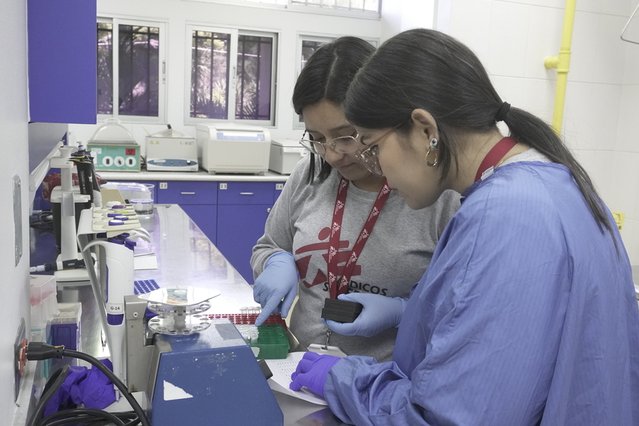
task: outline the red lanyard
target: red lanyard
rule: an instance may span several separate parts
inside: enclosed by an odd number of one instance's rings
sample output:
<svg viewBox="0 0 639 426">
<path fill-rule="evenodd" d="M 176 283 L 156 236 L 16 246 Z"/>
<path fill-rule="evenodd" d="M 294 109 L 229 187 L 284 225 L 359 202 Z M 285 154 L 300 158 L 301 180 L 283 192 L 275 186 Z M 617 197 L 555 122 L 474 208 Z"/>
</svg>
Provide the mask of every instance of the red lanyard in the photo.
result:
<svg viewBox="0 0 639 426">
<path fill-rule="evenodd" d="M 371 233 L 378 217 L 390 193 L 390 189 L 386 181 L 378 193 L 376 199 L 365 223 L 354 245 L 349 258 L 342 271 L 342 276 L 338 279 L 337 273 L 338 269 L 338 253 L 339 241 L 349 181 L 343 178 L 340 181 L 332 219 L 332 224 L 329 242 L 327 265 L 328 271 L 328 280 L 330 297 L 335 299 L 338 294 L 343 294 L 348 292 L 348 284 L 355 265 L 367 240 Z"/>
<path fill-rule="evenodd" d="M 475 182 L 476 182 L 483 178 L 485 173 L 490 174 L 498 163 L 518 142 L 509 137 L 504 137 L 496 144 L 490 150 L 483 160 L 478 169 L 475 178 Z"/>
</svg>

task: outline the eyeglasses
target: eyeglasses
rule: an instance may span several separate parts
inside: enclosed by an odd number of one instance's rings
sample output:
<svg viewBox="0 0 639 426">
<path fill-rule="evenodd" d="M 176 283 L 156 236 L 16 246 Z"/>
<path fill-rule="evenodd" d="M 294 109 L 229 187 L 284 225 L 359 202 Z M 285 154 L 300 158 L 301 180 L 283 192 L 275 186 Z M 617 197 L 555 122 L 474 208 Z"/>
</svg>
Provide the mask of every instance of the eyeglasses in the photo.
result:
<svg viewBox="0 0 639 426">
<path fill-rule="evenodd" d="M 316 140 L 304 137 L 309 133 L 306 130 L 299 142 L 300 144 L 312 153 L 323 156 L 326 152 L 327 146 L 337 152 L 345 154 L 354 154 L 360 146 L 358 139 L 357 131 L 352 134 L 354 135 L 342 136 L 326 140 Z"/>
<path fill-rule="evenodd" d="M 383 175 L 383 173 L 378 159 L 379 143 L 383 141 L 387 136 L 403 124 L 401 124 L 393 127 L 385 132 L 372 142 L 369 144 L 365 144 L 361 141 L 361 137 L 359 135 L 357 138 L 360 144 L 364 145 L 366 148 L 360 151 L 356 155 L 357 157 L 370 172 L 377 175 Z"/>
</svg>

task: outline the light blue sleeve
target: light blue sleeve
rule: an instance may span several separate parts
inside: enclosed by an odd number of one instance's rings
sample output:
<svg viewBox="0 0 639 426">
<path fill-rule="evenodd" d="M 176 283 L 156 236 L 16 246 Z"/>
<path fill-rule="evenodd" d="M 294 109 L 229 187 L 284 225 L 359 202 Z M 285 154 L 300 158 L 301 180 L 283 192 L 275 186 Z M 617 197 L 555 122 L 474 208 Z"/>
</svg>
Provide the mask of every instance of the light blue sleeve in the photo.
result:
<svg viewBox="0 0 639 426">
<path fill-rule="evenodd" d="M 325 387 L 325 397 L 332 412 L 345 423 L 360 425 L 428 425 L 418 407 L 410 403 L 408 397 L 411 391 L 412 384 L 410 380 L 398 367 L 394 362 L 377 363 L 373 357 L 349 356 L 337 363 L 330 371 Z"/>
</svg>

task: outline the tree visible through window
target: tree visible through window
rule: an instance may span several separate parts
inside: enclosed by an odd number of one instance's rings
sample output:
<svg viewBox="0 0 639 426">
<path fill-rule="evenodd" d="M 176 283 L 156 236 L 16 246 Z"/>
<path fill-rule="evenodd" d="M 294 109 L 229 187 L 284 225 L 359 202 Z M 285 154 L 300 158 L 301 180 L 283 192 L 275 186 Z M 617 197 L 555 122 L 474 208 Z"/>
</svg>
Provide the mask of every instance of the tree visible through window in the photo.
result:
<svg viewBox="0 0 639 426">
<path fill-rule="evenodd" d="M 98 114 L 155 117 L 159 117 L 160 57 L 160 28 L 152 26 L 120 24 L 108 22 L 97 22 L 97 90 Z M 117 82 L 114 74 L 114 58 L 117 58 Z M 114 99 L 117 95 L 117 111 L 114 113 Z"/>
<path fill-rule="evenodd" d="M 113 25 L 110 23 L 104 23 L 98 22 L 97 27 L 97 110 L 98 114 L 112 114 L 113 110 L 113 48 L 112 44 L 113 40 Z"/>
<path fill-rule="evenodd" d="M 271 110 L 271 94 L 273 39 L 269 37 L 264 37 L 240 35 L 239 39 L 236 93 L 236 119 L 270 120 Z"/>
<path fill-rule="evenodd" d="M 158 116 L 159 64 L 159 28 L 144 26 L 119 25 L 119 115 L 125 115 Z"/>
<path fill-rule="evenodd" d="M 222 119 L 234 118 L 238 120 L 272 121 L 273 100 L 272 95 L 275 46 L 275 37 L 270 35 L 243 34 L 219 32 L 194 29 L 192 33 L 191 60 L 190 117 L 197 118 Z M 231 67 L 234 67 L 235 75 L 231 76 Z M 234 86 L 234 92 L 230 92 Z"/>
<path fill-rule="evenodd" d="M 229 66 L 230 34 L 201 31 L 193 31 L 192 42 L 191 87 L 191 98 L 190 117 L 226 119 L 228 114 L 228 94 L 227 85 L 229 74 Z"/>
</svg>

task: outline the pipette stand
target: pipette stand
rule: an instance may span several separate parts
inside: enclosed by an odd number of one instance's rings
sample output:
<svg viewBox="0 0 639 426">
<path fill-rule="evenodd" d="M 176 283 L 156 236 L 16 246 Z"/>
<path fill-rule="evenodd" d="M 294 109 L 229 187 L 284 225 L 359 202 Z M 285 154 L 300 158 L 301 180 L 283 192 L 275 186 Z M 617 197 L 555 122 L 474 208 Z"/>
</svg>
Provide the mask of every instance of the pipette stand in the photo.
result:
<svg viewBox="0 0 639 426">
<path fill-rule="evenodd" d="M 79 252 L 76 237 L 77 233 L 76 224 L 76 214 L 79 206 L 88 206 L 91 196 L 80 194 L 79 188 L 74 188 L 72 177 L 75 166 L 70 159 L 72 152 L 76 149 L 70 146 L 64 145 L 59 148 L 59 156 L 50 159 L 50 168 L 59 168 L 61 172 L 61 185 L 55 188 L 53 192 L 59 192 L 60 206 L 60 253 L 56 258 L 57 269 L 55 273 L 57 283 L 80 282 L 87 283 L 89 278 L 85 268 L 77 266 L 82 258 Z"/>
</svg>

